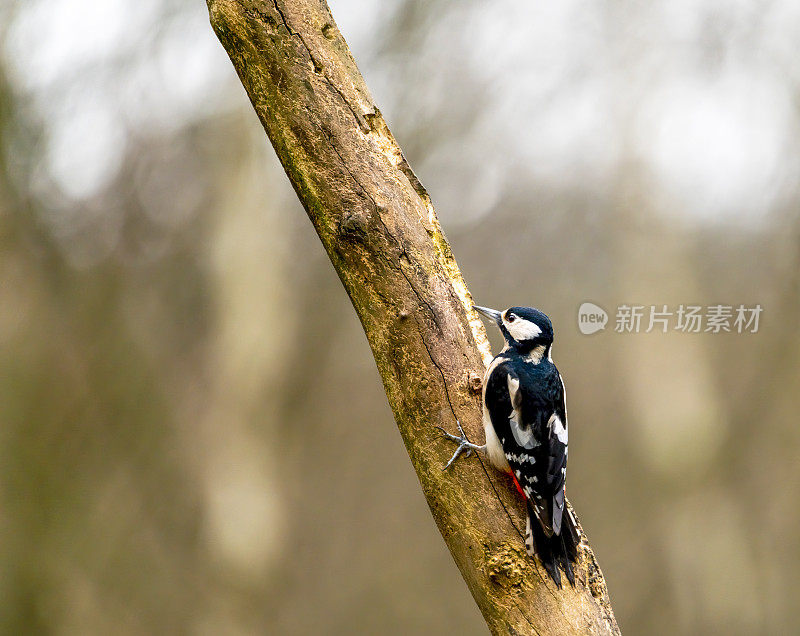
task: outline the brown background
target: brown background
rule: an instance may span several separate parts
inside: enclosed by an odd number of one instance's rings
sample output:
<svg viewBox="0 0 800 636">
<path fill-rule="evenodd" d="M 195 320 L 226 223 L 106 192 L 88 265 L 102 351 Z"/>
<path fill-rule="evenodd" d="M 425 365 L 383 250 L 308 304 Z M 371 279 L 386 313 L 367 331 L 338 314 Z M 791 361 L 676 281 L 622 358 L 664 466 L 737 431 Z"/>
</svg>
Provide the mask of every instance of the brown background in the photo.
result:
<svg viewBox="0 0 800 636">
<path fill-rule="evenodd" d="M 483 633 L 485 628 L 430 518 L 394 424 L 360 326 L 279 166 L 199 2 L 5 1 L 0 17 L 0 631 L 18 633 Z M 435 204 L 471 291 L 482 305 L 533 304 L 548 312 L 557 327 L 554 354 L 568 386 L 571 430 L 569 492 L 603 567 L 621 628 L 627 633 L 787 633 L 800 629 L 794 603 L 798 593 L 798 412 L 800 408 L 798 153 L 800 70 L 795 52 L 800 14 L 789 0 L 761 3 L 507 3 L 333 0 L 331 7 L 385 116 Z M 613 312 L 619 304 L 762 304 L 759 334 L 579 334 L 576 307 L 588 299 Z"/>
</svg>

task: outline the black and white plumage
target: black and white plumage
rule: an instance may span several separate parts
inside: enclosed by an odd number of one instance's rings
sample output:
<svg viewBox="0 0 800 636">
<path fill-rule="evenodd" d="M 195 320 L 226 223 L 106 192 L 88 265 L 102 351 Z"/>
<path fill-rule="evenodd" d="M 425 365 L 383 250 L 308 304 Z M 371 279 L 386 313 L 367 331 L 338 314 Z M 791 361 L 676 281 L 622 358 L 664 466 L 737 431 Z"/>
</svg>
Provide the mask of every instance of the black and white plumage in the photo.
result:
<svg viewBox="0 0 800 636">
<path fill-rule="evenodd" d="M 503 312 L 480 307 L 474 308 L 495 322 L 505 337 L 505 347 L 493 360 L 486 372 L 483 384 L 483 417 L 486 445 L 481 448 L 467 442 L 465 437 L 447 436 L 460 444 L 448 467 L 462 451 L 481 450 L 495 467 L 511 474 L 518 489 L 526 501 L 528 516 L 525 542 L 528 554 L 537 555 L 556 584 L 561 587 L 559 565 L 563 568 L 570 583 L 574 585 L 572 563 L 576 559 L 579 536 L 574 518 L 565 505 L 565 486 L 568 449 L 568 433 L 565 388 L 560 375 L 552 360 L 553 327 L 548 317 L 536 309 L 524 307 L 512 307 Z"/>
</svg>

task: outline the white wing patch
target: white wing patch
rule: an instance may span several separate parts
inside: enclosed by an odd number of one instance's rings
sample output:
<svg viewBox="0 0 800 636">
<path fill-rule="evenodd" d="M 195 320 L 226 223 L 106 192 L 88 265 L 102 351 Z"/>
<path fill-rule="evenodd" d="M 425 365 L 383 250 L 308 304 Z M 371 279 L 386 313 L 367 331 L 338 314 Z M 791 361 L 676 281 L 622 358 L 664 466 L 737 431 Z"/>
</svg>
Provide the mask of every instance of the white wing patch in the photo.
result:
<svg viewBox="0 0 800 636">
<path fill-rule="evenodd" d="M 556 435 L 559 441 L 566 446 L 568 443 L 568 433 L 567 426 L 562 422 L 558 416 L 554 413 L 550 418 L 548 425 L 550 426 L 552 434 Z"/>
<path fill-rule="evenodd" d="M 522 396 L 519 390 L 519 379 L 510 374 L 507 377 L 507 382 L 510 400 L 512 405 L 512 411 L 509 416 L 510 426 L 513 436 L 519 445 L 526 448 L 534 448 L 540 444 L 534 438 L 534 432 L 532 427 L 523 428 L 520 409 L 522 400 Z"/>
<path fill-rule="evenodd" d="M 535 464 L 536 460 L 532 455 L 526 453 L 522 453 L 518 454 L 508 453 L 506 456 L 506 458 L 519 464 L 526 463 Z M 536 481 L 535 476 L 532 480 Z"/>
<path fill-rule="evenodd" d="M 510 427 L 514 438 L 519 445 L 526 448 L 534 448 L 540 444 L 534 439 L 534 434 L 532 428 L 526 430 L 521 428 L 521 427 L 515 413 L 512 413 L 510 418 L 511 425 Z"/>
<path fill-rule="evenodd" d="M 507 384 L 510 400 L 515 414 L 518 414 L 520 403 L 521 405 L 521 397 L 519 390 L 520 383 L 518 378 L 509 373 L 507 376 Z"/>
</svg>

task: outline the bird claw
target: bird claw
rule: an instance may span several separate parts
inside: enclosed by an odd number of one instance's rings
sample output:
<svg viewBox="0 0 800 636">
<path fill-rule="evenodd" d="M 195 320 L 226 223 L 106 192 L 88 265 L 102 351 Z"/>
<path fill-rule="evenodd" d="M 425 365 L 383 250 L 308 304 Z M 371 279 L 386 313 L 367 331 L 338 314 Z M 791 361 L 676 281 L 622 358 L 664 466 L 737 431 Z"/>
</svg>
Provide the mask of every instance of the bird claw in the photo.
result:
<svg viewBox="0 0 800 636">
<path fill-rule="evenodd" d="M 435 427 L 441 431 L 443 436 L 451 441 L 458 443 L 458 446 L 452 457 L 442 469 L 444 471 L 448 469 L 463 452 L 466 457 L 470 457 L 475 450 L 480 450 L 482 447 L 472 444 L 467 438 L 458 420 L 456 422 L 459 431 L 461 435 L 457 436 L 449 433 L 443 428 L 439 426 Z"/>
</svg>

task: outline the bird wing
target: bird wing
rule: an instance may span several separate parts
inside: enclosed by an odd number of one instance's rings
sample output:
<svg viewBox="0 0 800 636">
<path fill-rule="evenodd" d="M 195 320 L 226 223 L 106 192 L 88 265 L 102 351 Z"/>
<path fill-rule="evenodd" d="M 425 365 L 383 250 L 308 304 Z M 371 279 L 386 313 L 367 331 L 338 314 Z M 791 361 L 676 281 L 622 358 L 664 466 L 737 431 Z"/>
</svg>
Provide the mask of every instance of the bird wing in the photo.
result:
<svg viewBox="0 0 800 636">
<path fill-rule="evenodd" d="M 525 495 L 530 501 L 542 528 L 548 536 L 560 533 L 564 504 L 564 486 L 566 473 L 567 437 L 566 408 L 563 385 L 557 371 L 542 378 L 536 378 L 536 390 L 525 386 L 525 382 L 509 363 L 502 363 L 495 368 L 488 379 L 487 394 L 487 405 L 494 429 L 499 438 L 511 470 Z"/>
<path fill-rule="evenodd" d="M 565 490 L 566 470 L 568 451 L 568 426 L 566 408 L 566 396 L 562 379 L 556 370 L 549 383 L 549 393 L 552 397 L 552 411 L 547 420 L 546 434 L 547 440 L 547 469 L 544 482 L 543 495 L 549 502 L 550 515 L 552 531 L 556 534 L 560 534 L 561 526 L 565 503 Z"/>
<path fill-rule="evenodd" d="M 542 427 L 537 425 L 535 418 L 528 417 L 530 409 L 526 406 L 526 396 L 520 377 L 509 363 L 501 363 L 492 371 L 487 383 L 486 404 L 493 426 L 503 448 L 503 452 L 512 472 L 525 496 L 532 501 L 534 508 L 539 507 L 546 516 L 545 502 L 540 496 L 540 485 L 545 478 L 547 459 L 540 434 Z"/>
</svg>

